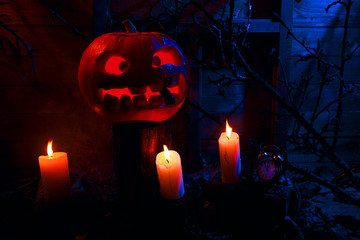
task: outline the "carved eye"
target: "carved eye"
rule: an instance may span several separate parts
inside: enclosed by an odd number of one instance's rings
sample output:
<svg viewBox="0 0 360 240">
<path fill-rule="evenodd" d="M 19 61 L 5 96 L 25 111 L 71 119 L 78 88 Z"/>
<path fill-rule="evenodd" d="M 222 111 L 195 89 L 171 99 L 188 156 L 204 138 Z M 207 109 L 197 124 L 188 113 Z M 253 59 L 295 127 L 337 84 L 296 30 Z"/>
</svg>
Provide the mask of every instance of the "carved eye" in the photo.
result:
<svg viewBox="0 0 360 240">
<path fill-rule="evenodd" d="M 129 69 L 130 65 L 130 63 L 125 59 L 121 56 L 120 56 L 118 52 L 109 50 L 111 51 L 106 51 L 100 54 L 100 55 L 97 60 L 96 64 L 98 69 L 102 72 L 113 75 L 120 75 L 122 74 Z"/>
<path fill-rule="evenodd" d="M 165 46 L 167 47 L 163 47 L 156 51 L 152 59 L 152 65 L 154 68 L 158 68 L 166 64 L 170 64 L 179 66 L 182 65 L 183 61 L 183 59 L 180 53 L 175 47 L 171 46 Z"/>
<path fill-rule="evenodd" d="M 129 67 L 129 65 L 127 61 L 123 58 L 119 56 L 112 56 L 108 58 L 105 64 L 105 70 L 108 74 L 115 75 L 120 75 L 126 71 Z"/>
</svg>

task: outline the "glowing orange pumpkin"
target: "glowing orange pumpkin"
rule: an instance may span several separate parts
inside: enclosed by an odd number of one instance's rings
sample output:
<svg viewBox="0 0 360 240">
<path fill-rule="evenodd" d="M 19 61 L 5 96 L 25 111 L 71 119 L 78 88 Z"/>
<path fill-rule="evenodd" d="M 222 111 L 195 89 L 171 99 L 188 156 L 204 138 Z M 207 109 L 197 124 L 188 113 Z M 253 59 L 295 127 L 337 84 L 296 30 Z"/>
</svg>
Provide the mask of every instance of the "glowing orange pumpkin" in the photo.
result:
<svg viewBox="0 0 360 240">
<path fill-rule="evenodd" d="M 80 89 L 87 103 L 99 114 L 113 122 L 136 121 L 149 121 L 160 122 L 168 119 L 178 111 L 184 102 L 187 91 L 188 71 L 185 56 L 176 42 L 164 34 L 156 32 L 138 33 L 131 23 L 125 22 L 126 32 L 107 33 L 95 39 L 84 52 L 80 61 L 78 77 Z"/>
</svg>

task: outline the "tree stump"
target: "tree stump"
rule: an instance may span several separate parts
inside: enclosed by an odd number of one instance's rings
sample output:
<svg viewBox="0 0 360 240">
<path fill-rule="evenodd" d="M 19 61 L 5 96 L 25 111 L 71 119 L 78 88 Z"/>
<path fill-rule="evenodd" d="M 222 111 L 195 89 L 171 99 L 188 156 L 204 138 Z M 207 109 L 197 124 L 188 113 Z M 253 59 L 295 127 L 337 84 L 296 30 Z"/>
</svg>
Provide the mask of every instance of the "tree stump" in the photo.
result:
<svg viewBox="0 0 360 240">
<path fill-rule="evenodd" d="M 161 123 L 147 122 L 127 122 L 114 124 L 112 127 L 113 139 L 113 159 L 114 173 L 116 178 L 116 182 L 120 199 L 126 206 L 132 205 L 134 202 L 134 197 L 145 196 L 150 197 L 157 183 L 156 165 L 155 162 L 156 154 L 163 150 L 163 144 L 171 146 L 171 140 L 170 121 L 166 121 Z"/>
</svg>

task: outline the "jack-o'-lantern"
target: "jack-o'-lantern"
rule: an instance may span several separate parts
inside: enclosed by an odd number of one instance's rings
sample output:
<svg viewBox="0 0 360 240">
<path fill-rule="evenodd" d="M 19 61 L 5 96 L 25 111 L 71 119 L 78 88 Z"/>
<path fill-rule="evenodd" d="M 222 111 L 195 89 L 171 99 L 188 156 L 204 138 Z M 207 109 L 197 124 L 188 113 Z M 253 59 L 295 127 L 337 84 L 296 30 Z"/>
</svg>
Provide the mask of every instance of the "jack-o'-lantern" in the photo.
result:
<svg viewBox="0 0 360 240">
<path fill-rule="evenodd" d="M 78 77 L 80 89 L 87 103 L 98 113 L 112 122 L 137 121 L 149 121 L 160 122 L 168 119 L 176 113 L 184 103 L 187 91 L 188 71 L 186 58 L 177 43 L 166 35 L 158 32 L 138 32 L 129 20 L 123 22 L 127 32 L 108 33 L 100 36 L 91 43 L 84 52 L 80 61 Z"/>
</svg>

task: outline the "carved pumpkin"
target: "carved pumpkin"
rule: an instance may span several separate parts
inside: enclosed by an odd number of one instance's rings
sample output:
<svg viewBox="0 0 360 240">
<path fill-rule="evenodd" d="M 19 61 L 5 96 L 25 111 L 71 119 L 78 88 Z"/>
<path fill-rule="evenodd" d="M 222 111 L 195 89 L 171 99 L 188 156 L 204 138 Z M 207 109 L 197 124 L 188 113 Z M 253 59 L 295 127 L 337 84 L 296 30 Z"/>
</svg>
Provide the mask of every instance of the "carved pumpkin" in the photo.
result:
<svg viewBox="0 0 360 240">
<path fill-rule="evenodd" d="M 87 103 L 99 114 L 113 122 L 136 121 L 149 121 L 160 122 L 168 119 L 178 111 L 184 102 L 187 90 L 188 72 L 185 56 L 176 42 L 164 34 L 156 32 L 139 33 L 129 21 L 124 21 L 127 32 L 108 33 L 100 36 L 93 41 L 83 53 L 80 63 L 78 77 L 80 89 Z"/>
</svg>

